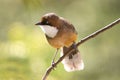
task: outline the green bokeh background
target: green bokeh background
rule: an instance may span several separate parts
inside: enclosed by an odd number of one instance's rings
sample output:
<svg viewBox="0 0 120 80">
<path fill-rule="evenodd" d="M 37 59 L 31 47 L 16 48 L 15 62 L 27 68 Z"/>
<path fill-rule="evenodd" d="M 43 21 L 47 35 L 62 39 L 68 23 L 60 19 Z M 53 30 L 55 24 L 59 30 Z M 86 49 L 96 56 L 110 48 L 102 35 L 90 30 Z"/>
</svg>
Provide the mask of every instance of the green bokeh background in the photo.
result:
<svg viewBox="0 0 120 80">
<path fill-rule="evenodd" d="M 41 80 L 41 78 L 45 72 L 48 66 L 50 65 L 52 57 L 55 51 L 55 49 L 50 46 L 46 40 L 44 35 L 42 31 L 39 27 L 35 26 L 34 24 L 40 20 L 41 16 L 45 14 L 45 13 L 54 12 L 59 15 L 65 18 L 69 21 L 74 25 L 78 32 L 78 40 L 79 40 L 91 33 L 108 24 L 116 19 L 120 17 L 120 0 L 0 0 L 0 80 Z M 86 43 L 82 44 L 79 48 L 80 51 L 85 64 L 85 69 L 82 71 L 78 71 L 69 73 L 65 71 L 62 64 L 60 63 L 54 71 L 48 76 L 47 80 L 102 80 L 120 80 L 120 34 L 120 24 L 117 25 L 111 29 L 101 34 L 95 38 L 86 42 Z"/>
</svg>

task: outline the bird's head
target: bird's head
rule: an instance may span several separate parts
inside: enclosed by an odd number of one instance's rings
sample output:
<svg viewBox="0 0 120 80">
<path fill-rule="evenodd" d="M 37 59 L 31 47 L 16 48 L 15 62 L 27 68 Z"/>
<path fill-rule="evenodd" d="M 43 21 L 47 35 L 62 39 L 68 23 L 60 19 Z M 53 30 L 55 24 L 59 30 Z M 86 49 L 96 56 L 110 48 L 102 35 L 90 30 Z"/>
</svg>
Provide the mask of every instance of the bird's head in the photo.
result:
<svg viewBox="0 0 120 80">
<path fill-rule="evenodd" d="M 58 23 L 60 19 L 59 18 L 55 13 L 49 13 L 47 14 L 46 14 L 42 17 L 40 22 L 39 22 L 34 25 L 39 25 L 40 27 L 46 35 L 52 38 L 56 36 L 56 35 L 59 30 L 58 31 L 59 24 Z"/>
<path fill-rule="evenodd" d="M 47 25 L 57 27 L 57 23 L 59 19 L 59 17 L 54 13 L 50 13 L 46 14 L 42 17 L 40 22 L 36 23 L 36 25 Z"/>
</svg>

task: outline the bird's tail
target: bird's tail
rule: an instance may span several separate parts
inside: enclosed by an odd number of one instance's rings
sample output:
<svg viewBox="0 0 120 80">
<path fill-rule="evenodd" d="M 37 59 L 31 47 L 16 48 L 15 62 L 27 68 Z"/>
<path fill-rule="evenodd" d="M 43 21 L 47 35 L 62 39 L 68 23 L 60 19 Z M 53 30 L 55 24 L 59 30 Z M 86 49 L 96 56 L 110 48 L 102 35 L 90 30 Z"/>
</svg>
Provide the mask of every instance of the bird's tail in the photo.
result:
<svg viewBox="0 0 120 80">
<path fill-rule="evenodd" d="M 69 55 L 64 58 L 62 62 L 66 71 L 71 72 L 71 71 L 82 70 L 84 69 L 84 64 L 82 58 L 81 60 L 81 56 L 79 50 L 78 50 L 76 46 L 75 48 L 75 43 L 74 43 L 69 47 L 64 47 L 60 49 L 62 49 L 61 52 L 61 56 L 63 56 L 71 47 L 76 49 L 73 50 L 75 51 L 72 51 Z"/>
</svg>

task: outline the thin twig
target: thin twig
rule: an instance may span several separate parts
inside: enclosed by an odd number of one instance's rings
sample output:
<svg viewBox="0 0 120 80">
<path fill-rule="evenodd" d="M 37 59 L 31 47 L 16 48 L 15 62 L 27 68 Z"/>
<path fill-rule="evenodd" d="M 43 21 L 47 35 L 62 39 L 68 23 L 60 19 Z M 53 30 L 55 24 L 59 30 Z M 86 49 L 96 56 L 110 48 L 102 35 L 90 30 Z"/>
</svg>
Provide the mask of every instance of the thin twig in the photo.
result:
<svg viewBox="0 0 120 80">
<path fill-rule="evenodd" d="M 78 46 L 92 38 L 93 38 L 99 34 L 111 28 L 119 23 L 120 23 L 120 18 L 118 19 L 104 27 L 91 34 L 86 37 L 82 39 L 76 44 L 77 46 L 78 48 Z M 56 65 L 58 64 L 68 55 L 75 49 L 71 48 L 64 54 L 66 55 L 64 55 L 58 59 L 59 60 L 55 62 L 54 65 L 55 66 L 50 66 L 46 71 L 44 76 L 43 76 L 42 80 L 46 80 L 47 77 L 54 68 L 54 67 L 58 66 Z"/>
</svg>

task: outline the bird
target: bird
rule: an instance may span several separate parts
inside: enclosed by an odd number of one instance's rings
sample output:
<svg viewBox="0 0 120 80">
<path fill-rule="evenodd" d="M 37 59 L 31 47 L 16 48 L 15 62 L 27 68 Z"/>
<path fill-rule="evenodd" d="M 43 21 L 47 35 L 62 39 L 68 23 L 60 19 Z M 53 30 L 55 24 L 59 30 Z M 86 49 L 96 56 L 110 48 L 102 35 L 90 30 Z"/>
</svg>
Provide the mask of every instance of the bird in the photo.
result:
<svg viewBox="0 0 120 80">
<path fill-rule="evenodd" d="M 70 48 L 74 48 L 74 50 L 62 60 L 62 62 L 66 71 L 69 72 L 81 70 L 85 69 L 84 68 L 84 64 L 82 59 L 81 58 L 80 52 L 76 46 L 76 42 L 78 35 L 78 34 L 75 28 L 72 24 L 62 17 L 57 15 L 56 13 L 48 13 L 44 15 L 43 15 L 41 19 L 38 23 L 34 24 L 40 27 L 44 33 L 48 42 L 52 47 L 56 48 L 56 52 L 53 58 L 52 64 L 54 67 L 54 61 L 59 49 L 61 50 L 60 55 L 61 56 L 63 56 L 69 49 Z"/>
</svg>

